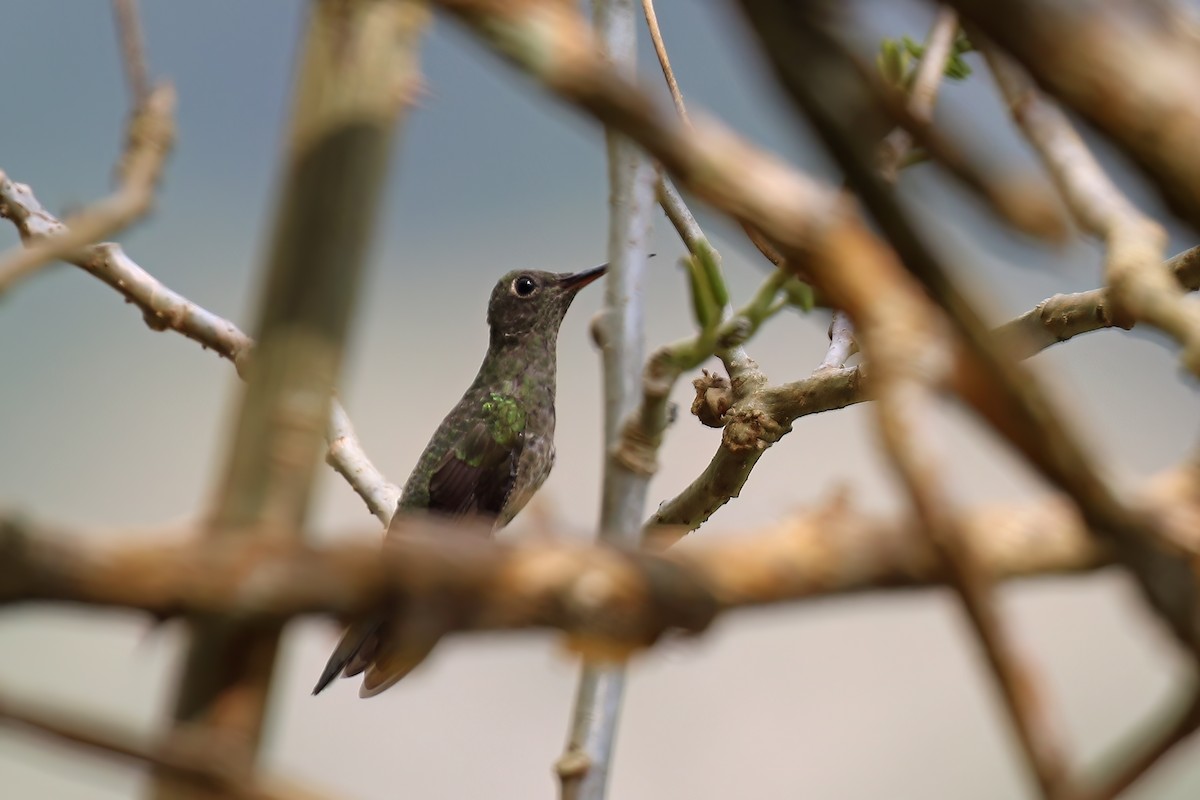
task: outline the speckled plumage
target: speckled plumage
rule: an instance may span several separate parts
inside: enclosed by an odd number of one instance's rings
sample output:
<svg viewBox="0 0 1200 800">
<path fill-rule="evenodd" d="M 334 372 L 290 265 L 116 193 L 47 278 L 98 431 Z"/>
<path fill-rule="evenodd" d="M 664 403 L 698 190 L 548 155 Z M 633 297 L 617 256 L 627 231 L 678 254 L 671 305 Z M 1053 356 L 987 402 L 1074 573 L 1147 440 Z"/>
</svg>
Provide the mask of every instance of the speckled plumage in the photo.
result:
<svg viewBox="0 0 1200 800">
<path fill-rule="evenodd" d="M 577 291 L 604 273 L 604 266 L 572 275 L 523 270 L 508 273 L 495 285 L 488 304 L 489 349 L 472 384 L 434 432 L 404 487 L 394 520 L 402 517 L 406 511 L 426 510 L 455 516 L 470 513 L 494 517 L 494 529 L 505 525 L 521 510 L 550 474 L 555 458 L 554 446 L 557 336 L 562 321 Z M 379 616 L 350 626 L 335 650 L 313 693 L 319 692 L 340 673 L 346 677 L 365 673 L 360 696 L 372 696 L 390 687 L 424 659 L 437 639 L 415 630 L 398 630 L 387 620 Z"/>
</svg>

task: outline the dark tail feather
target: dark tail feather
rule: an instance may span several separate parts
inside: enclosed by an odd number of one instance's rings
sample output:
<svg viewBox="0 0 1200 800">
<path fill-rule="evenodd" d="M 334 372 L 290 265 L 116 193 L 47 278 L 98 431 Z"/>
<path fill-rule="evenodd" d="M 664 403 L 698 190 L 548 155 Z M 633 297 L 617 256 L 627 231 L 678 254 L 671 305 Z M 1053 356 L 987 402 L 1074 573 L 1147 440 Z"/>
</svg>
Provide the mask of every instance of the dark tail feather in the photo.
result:
<svg viewBox="0 0 1200 800">
<path fill-rule="evenodd" d="M 316 696 L 346 669 L 345 677 L 361 673 L 373 654 L 362 651 L 376 649 L 374 641 L 382 620 L 378 618 L 371 619 L 351 625 L 345 632 L 328 661 L 312 692 Z M 347 669 L 349 665 L 353 670 Z"/>
</svg>

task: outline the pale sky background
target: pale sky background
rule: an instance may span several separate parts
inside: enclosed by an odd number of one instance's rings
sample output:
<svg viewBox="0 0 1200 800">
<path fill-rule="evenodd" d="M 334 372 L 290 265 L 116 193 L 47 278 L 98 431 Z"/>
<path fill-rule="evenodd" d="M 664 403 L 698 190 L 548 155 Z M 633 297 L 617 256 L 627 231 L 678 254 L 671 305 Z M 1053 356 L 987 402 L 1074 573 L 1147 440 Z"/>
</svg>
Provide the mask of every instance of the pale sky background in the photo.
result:
<svg viewBox="0 0 1200 800">
<path fill-rule="evenodd" d="M 1008 798 L 1033 796 L 988 677 L 952 598 L 941 592 L 876 595 L 733 614 L 697 641 L 672 643 L 634 661 L 611 789 L 615 800 L 762 798 Z M 485 302 L 495 277 L 514 267 L 577 270 L 605 261 L 606 209 L 602 136 L 594 124 L 548 101 L 447 22 L 439 21 L 423 53 L 429 91 L 403 130 L 342 386 L 346 404 L 369 454 L 393 481 L 402 482 L 434 427 L 472 378 L 486 344 Z M 174 333 L 153 334 L 112 289 L 64 265 L 37 276 L 0 302 L 0 505 L 103 537 L 195 520 L 211 497 L 238 386 L 232 368 Z M 549 634 L 500 635 L 448 641 L 421 670 L 381 697 L 361 702 L 349 681 L 314 699 L 308 693 L 337 635 L 330 623 L 315 620 L 290 627 L 276 682 L 265 762 L 269 771 L 351 798 L 555 798 L 551 766 L 562 747 L 578 669 Z M 153 218 L 121 238 L 131 256 L 170 287 L 250 329 L 303 3 L 143 1 L 150 64 L 178 87 L 180 135 Z M 0 83 L 0 166 L 58 212 L 106 193 L 127 107 L 108 4 L 75 0 L 7 3 L 0 20 L 6 79 Z M 1017 634 L 1044 674 L 1076 755 L 1094 759 L 1154 710 L 1182 672 L 1172 648 L 1123 578 L 1105 575 L 1008 587 L 1003 596 Z M 0 691 L 117 721 L 148 735 L 161 729 L 182 638 L 178 624 L 155 632 L 138 616 L 24 607 L 0 613 Z M 1097 448 L 1115 473 L 1132 482 L 1182 459 L 1198 443 L 1195 392 L 1157 336 L 1107 332 L 1059 346 L 1034 362 L 1080 425 L 1095 426 Z M 704 108 L 811 172 L 837 179 L 787 113 L 727 5 L 710 0 L 660 0 L 659 13 L 677 73 L 693 109 Z M 895 509 L 897 496 L 878 462 L 867 406 L 805 419 L 763 459 L 742 495 L 695 535 L 696 541 L 768 522 L 847 487 L 862 508 Z M 1089 289 L 1098 283 L 1098 248 L 1086 242 L 1052 253 L 994 226 L 973 201 L 925 167 L 904 178 L 935 232 L 1002 321 L 1055 292 Z M 538 499 L 583 536 L 595 522 L 600 469 L 599 362 L 585 331 L 603 296 L 595 287 L 579 297 L 560 336 L 558 467 Z M 135 769 L 0 730 L 0 792 L 4 797 L 103 800 L 139 796 L 143 778 Z M 962 497 L 1009 501 L 1037 491 L 1039 485 L 962 414 L 950 408 L 946 427 Z M 946 90 L 941 115 L 1019 170 L 1032 163 L 1009 127 L 985 75 Z M 648 286 L 651 347 L 691 331 L 678 257 L 684 249 L 659 215 Z M 824 353 L 827 316 L 783 314 L 749 348 L 775 381 L 805 376 Z M 720 439 L 685 414 L 670 432 L 650 503 L 669 498 L 699 472 Z M 374 536 L 375 522 L 341 479 L 324 472 L 314 517 L 318 535 Z M 765 274 L 764 263 L 731 226 L 701 215 L 723 254 L 735 302 L 744 302 Z M 1167 799 L 1197 796 L 1200 769 L 1179 756 L 1134 796 Z M 867 2 L 873 29 L 921 38 L 928 26 L 923 5 Z M 1120 177 L 1146 209 L 1162 211 L 1124 170 Z M 1172 222 L 1172 252 L 1196 243 L 1192 233 Z M 642 73 L 658 92 L 662 80 L 646 46 Z M 686 410 L 691 390 L 684 380 L 674 397 Z M 0 248 L 18 241 L 5 224 Z"/>
</svg>

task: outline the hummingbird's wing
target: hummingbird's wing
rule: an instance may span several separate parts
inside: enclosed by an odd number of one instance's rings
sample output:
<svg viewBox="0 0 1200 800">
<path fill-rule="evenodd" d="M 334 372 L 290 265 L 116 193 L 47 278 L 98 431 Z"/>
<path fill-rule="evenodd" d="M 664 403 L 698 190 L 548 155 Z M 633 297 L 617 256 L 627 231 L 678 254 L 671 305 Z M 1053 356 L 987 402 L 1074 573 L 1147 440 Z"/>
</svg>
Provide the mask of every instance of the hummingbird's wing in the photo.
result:
<svg viewBox="0 0 1200 800">
<path fill-rule="evenodd" d="M 429 485 L 429 510 L 456 516 L 471 514 L 499 516 L 515 485 L 524 439 L 523 433 L 498 438 L 489 426 L 480 421 L 445 454 L 432 473 Z"/>
</svg>

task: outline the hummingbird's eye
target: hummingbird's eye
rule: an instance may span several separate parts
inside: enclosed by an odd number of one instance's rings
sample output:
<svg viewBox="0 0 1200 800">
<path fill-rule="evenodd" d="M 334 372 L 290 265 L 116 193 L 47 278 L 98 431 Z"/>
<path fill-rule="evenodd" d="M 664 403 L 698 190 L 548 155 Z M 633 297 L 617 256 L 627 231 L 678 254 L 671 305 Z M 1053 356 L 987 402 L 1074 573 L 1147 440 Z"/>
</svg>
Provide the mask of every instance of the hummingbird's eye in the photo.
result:
<svg viewBox="0 0 1200 800">
<path fill-rule="evenodd" d="M 534 279 L 524 275 L 517 278 L 514 282 L 513 287 L 516 294 L 522 297 L 528 297 L 536 290 L 537 285 Z"/>
</svg>

